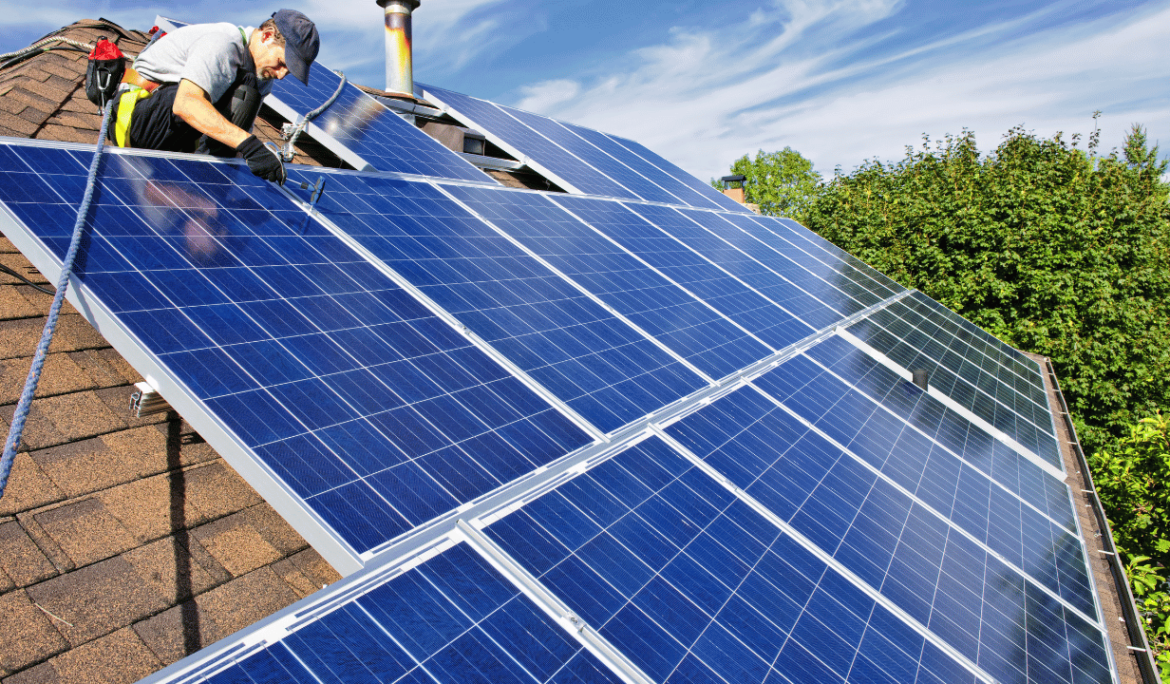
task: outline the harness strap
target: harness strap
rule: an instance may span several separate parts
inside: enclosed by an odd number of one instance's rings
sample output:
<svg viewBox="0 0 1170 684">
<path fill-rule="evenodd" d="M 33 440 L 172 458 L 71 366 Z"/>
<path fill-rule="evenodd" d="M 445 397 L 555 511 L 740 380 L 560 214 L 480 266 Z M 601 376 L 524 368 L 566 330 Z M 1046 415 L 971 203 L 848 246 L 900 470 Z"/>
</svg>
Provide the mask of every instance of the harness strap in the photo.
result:
<svg viewBox="0 0 1170 684">
<path fill-rule="evenodd" d="M 115 130 L 114 141 L 117 146 L 125 148 L 130 146 L 129 134 L 133 113 L 137 103 L 141 100 L 151 96 L 151 91 L 132 85 L 120 94 L 117 116 L 115 123 Z"/>
</svg>

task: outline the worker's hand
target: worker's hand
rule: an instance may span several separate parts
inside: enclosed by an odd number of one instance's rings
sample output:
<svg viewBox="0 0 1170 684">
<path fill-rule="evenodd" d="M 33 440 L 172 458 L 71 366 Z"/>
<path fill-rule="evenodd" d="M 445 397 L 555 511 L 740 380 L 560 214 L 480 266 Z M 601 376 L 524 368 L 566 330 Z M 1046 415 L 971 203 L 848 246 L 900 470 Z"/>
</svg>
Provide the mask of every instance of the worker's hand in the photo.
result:
<svg viewBox="0 0 1170 684">
<path fill-rule="evenodd" d="M 286 174 L 283 163 L 278 154 L 264 145 L 254 135 L 250 135 L 235 148 L 246 160 L 252 173 L 258 177 L 283 185 L 286 179 Z"/>
</svg>

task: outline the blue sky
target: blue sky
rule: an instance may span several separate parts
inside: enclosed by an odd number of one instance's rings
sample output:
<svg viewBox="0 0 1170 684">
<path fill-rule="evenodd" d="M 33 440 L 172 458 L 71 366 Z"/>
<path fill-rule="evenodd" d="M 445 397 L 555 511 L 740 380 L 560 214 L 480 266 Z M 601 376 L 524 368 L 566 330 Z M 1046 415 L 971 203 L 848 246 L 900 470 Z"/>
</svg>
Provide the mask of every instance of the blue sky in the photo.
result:
<svg viewBox="0 0 1170 684">
<path fill-rule="evenodd" d="M 824 174 L 839 166 L 847 172 L 868 158 L 897 159 L 925 133 L 935 138 L 972 129 L 986 152 L 1010 127 L 1020 124 L 1043 135 L 1092 131 L 1092 111 L 1102 109 L 1102 148 L 1118 146 L 1132 123 L 1140 123 L 1170 150 L 1170 0 L 1061 0 L 1046 2 L 1014 0 L 747 0 L 736 3 L 642 0 L 424 0 L 414 19 L 416 79 L 637 139 L 704 179 L 723 174 L 736 156 L 789 146 L 807 155 Z M 1 0 L 0 51 L 9 51 L 77 18 L 103 16 L 129 27 L 146 28 L 158 12 L 191 21 L 228 21 L 255 25 L 278 6 L 252 1 L 229 4 L 207 0 L 155 3 L 134 0 L 36 3 Z M 384 85 L 384 48 L 380 10 L 374 0 L 288 0 L 317 21 L 324 40 L 319 61 L 361 83 Z"/>
</svg>

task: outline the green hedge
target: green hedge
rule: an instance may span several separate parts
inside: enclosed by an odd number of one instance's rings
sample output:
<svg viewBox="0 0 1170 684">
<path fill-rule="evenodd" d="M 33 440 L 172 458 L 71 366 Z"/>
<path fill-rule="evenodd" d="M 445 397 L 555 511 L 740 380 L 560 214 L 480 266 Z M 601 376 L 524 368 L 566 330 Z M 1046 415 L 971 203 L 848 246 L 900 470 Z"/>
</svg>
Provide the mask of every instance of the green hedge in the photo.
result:
<svg viewBox="0 0 1170 684">
<path fill-rule="evenodd" d="M 1052 357 L 1087 453 L 1102 449 L 1138 419 L 1170 403 L 1170 209 L 1161 175 L 1167 169 L 1136 126 L 1122 151 L 1098 158 L 1062 138 L 1041 139 L 1019 128 L 1011 130 L 992 154 L 980 155 L 972 132 L 909 150 L 898 163 L 867 162 L 849 175 L 838 175 L 819 191 L 807 212 L 807 226 L 907 286 L 921 290 L 1015 347 Z"/>
</svg>

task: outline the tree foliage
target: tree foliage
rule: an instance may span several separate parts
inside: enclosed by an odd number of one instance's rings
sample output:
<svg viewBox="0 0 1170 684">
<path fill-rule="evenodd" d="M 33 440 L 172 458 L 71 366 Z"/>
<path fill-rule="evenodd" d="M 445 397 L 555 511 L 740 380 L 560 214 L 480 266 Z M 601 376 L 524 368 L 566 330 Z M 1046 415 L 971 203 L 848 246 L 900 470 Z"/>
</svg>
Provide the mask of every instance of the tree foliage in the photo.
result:
<svg viewBox="0 0 1170 684">
<path fill-rule="evenodd" d="M 746 202 L 757 204 L 764 215 L 789 217 L 801 222 L 806 216 L 807 209 L 821 188 L 821 175 L 813 169 L 813 163 L 798 152 L 789 147 L 777 152 L 758 151 L 754 160 L 746 155 L 732 163 L 730 173 L 747 177 L 744 184 Z"/>
<path fill-rule="evenodd" d="M 1095 133 L 1086 152 L 1059 135 L 1045 140 L 1019 128 L 1012 129 L 993 153 L 981 157 L 972 132 L 931 144 L 928 138 L 897 163 L 867 162 L 850 175 L 837 175 L 812 202 L 805 221 L 810 228 L 909 287 L 920 289 L 1010 344 L 1052 358 L 1088 452 L 1097 451 L 1142 416 L 1170 403 L 1170 208 L 1161 175 L 1167 170 L 1139 127 L 1133 127 L 1122 151 L 1094 157 Z"/>
<path fill-rule="evenodd" d="M 1158 413 L 1130 427 L 1129 434 L 1122 438 L 1110 449 L 1094 453 L 1090 460 L 1096 490 L 1106 509 L 1118 551 L 1127 560 L 1126 570 L 1146 624 L 1147 635 L 1156 653 L 1164 681 L 1170 679 L 1170 587 L 1165 578 L 1166 566 L 1170 565 L 1170 484 L 1166 480 L 1170 467 L 1170 417 Z"/>
</svg>

